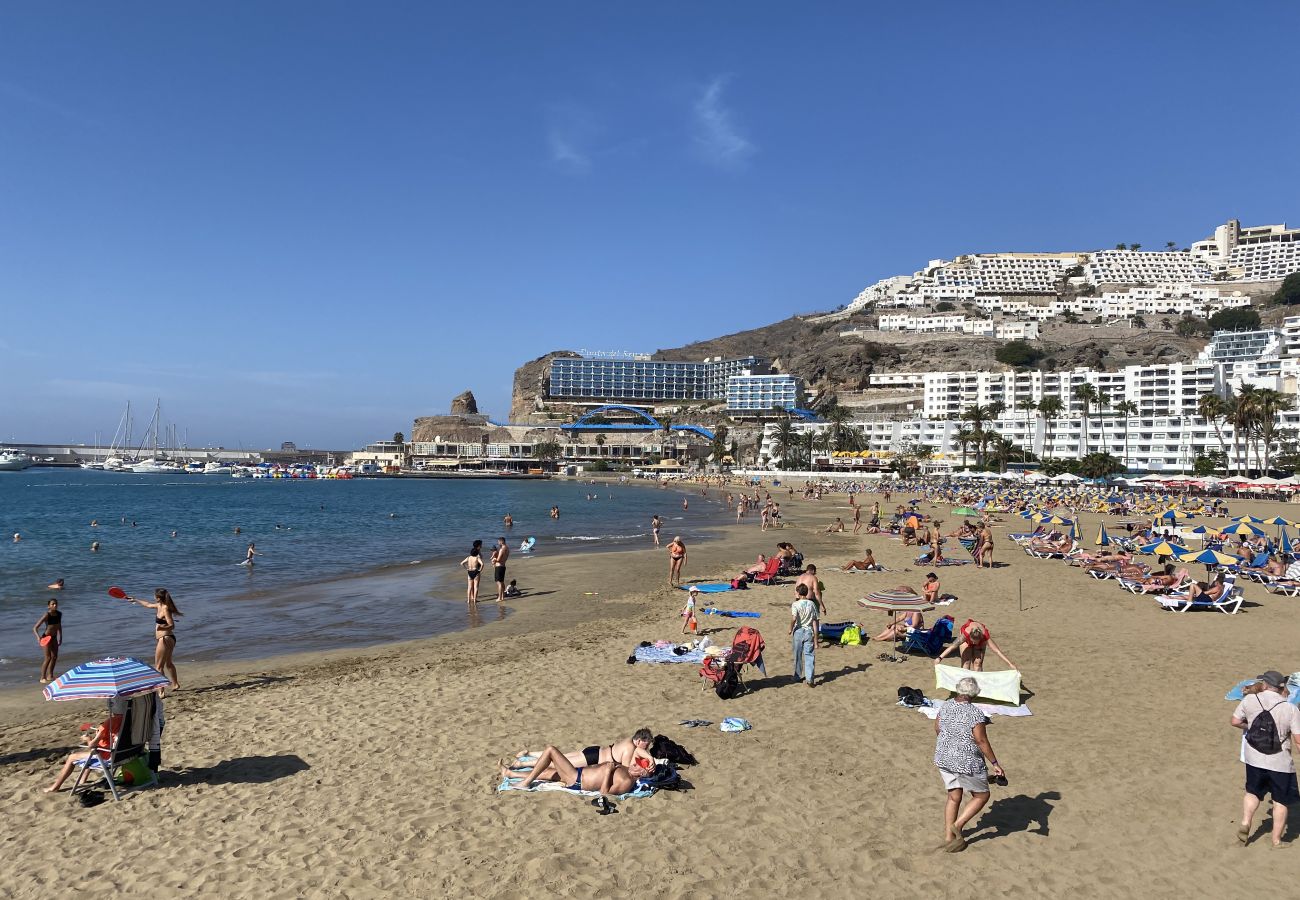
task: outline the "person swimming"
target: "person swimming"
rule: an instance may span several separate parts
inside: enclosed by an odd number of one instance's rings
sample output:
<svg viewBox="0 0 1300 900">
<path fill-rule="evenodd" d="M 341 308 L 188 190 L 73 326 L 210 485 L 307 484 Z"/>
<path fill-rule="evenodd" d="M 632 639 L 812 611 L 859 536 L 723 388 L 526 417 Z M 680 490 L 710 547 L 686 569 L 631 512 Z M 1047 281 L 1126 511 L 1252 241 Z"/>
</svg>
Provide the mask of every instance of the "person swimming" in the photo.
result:
<svg viewBox="0 0 1300 900">
<path fill-rule="evenodd" d="M 47 590 L 62 590 L 65 586 L 65 579 L 59 578 L 47 586 Z"/>
</svg>

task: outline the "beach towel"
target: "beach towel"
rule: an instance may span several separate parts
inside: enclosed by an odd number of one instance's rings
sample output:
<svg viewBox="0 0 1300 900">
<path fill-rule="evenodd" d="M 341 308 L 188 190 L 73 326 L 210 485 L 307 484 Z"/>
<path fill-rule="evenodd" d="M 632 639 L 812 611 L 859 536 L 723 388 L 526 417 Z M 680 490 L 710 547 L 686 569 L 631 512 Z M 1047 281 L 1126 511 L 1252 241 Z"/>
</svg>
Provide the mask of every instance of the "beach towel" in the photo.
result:
<svg viewBox="0 0 1300 900">
<path fill-rule="evenodd" d="M 720 582 L 716 583 L 702 583 L 690 585 L 679 585 L 679 589 L 687 591 L 693 588 L 702 593 L 717 593 L 733 590 L 732 585 L 728 582 Z"/>
<path fill-rule="evenodd" d="M 585 798 L 594 798 L 602 795 L 597 791 L 572 790 L 557 782 L 538 782 L 527 788 L 521 787 L 519 783 L 525 777 L 527 769 L 520 773 L 518 780 L 504 778 L 497 788 L 498 792 L 514 791 L 528 793 L 553 792 L 557 791 Z M 653 788 L 639 787 L 632 792 L 614 797 L 617 801 L 649 797 L 655 792 Z"/>
<path fill-rule="evenodd" d="M 757 612 L 726 610 L 721 610 L 714 607 L 706 607 L 701 611 L 705 614 L 726 617 L 751 618 L 756 618 L 761 617 L 761 613 Z"/>
<path fill-rule="evenodd" d="M 638 647 L 634 651 L 635 662 L 654 663 L 691 663 L 697 665 L 702 664 L 706 653 L 702 650 L 690 650 L 680 655 L 675 654 L 672 647 Z"/>
<path fill-rule="evenodd" d="M 1026 705 L 1022 704 L 1018 706 L 1008 706 L 996 704 L 976 703 L 972 704 L 989 716 L 997 715 L 1011 717 L 1029 717 L 1033 714 Z M 938 706 L 930 706 L 914 707 L 928 718 L 933 720 L 938 714 Z"/>
<path fill-rule="evenodd" d="M 935 665 L 936 688 L 955 691 L 957 683 L 965 677 L 974 677 L 978 683 L 980 691 L 978 698 L 1016 704 L 1020 704 L 1020 673 L 1016 670 L 992 671 L 977 672 L 948 665 Z"/>
<path fill-rule="evenodd" d="M 973 564 L 973 560 L 950 559 L 946 558 L 936 563 L 931 564 L 936 567 L 949 566 L 960 566 Z"/>
</svg>

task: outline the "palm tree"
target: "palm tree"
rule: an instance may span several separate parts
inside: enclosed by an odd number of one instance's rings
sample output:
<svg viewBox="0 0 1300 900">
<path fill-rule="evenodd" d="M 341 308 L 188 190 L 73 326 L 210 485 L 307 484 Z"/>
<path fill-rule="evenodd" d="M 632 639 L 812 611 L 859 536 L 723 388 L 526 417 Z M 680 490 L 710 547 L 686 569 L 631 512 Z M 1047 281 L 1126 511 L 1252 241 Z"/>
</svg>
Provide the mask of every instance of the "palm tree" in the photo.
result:
<svg viewBox="0 0 1300 900">
<path fill-rule="evenodd" d="M 774 435 L 775 443 L 775 448 L 780 459 L 780 467 L 784 469 L 790 468 L 791 456 L 795 446 L 797 435 L 790 418 L 787 416 L 782 418 L 778 424 Z"/>
<path fill-rule="evenodd" d="M 992 455 L 998 466 L 999 473 L 1005 472 L 1011 456 L 1016 448 L 1016 444 L 1005 437 L 999 435 L 992 440 L 990 447 Z"/>
<path fill-rule="evenodd" d="M 1244 469 L 1249 469 L 1249 449 L 1250 429 L 1255 415 L 1254 404 L 1256 388 L 1250 385 L 1243 384 L 1232 406 L 1229 417 L 1234 430 L 1234 455 L 1237 459 L 1239 473 Z M 1246 446 L 1246 457 L 1243 461 L 1239 447 L 1244 439 Z"/>
<path fill-rule="evenodd" d="M 1038 404 L 1031 398 L 1026 398 L 1016 402 L 1016 407 L 1026 413 L 1026 426 L 1038 408 Z M 1026 428 L 1026 447 L 1032 444 L 1032 436 L 1028 434 L 1028 428 Z M 1022 461 L 1028 458 L 1022 453 Z"/>
<path fill-rule="evenodd" d="M 710 451 L 715 463 L 720 467 L 724 456 L 727 455 L 727 441 L 728 431 L 726 426 L 720 426 L 716 430 L 710 444 Z"/>
<path fill-rule="evenodd" d="M 975 435 L 969 428 L 961 427 L 955 431 L 953 436 L 960 449 L 962 456 L 962 466 L 964 470 L 967 466 L 967 453 L 969 446 L 973 443 Z"/>
<path fill-rule="evenodd" d="M 1080 458 L 1089 454 L 1088 447 L 1089 416 L 1092 404 L 1098 399 L 1097 391 L 1094 385 L 1086 382 L 1075 387 L 1070 395 L 1081 404 L 1083 415 L 1081 426 L 1081 439 Z"/>
<path fill-rule="evenodd" d="M 598 449 L 598 455 L 603 455 L 603 449 L 606 443 L 606 437 L 602 434 L 598 434 L 595 438 L 595 443 Z"/>
<path fill-rule="evenodd" d="M 1054 449 L 1052 445 L 1052 426 L 1054 421 L 1062 412 L 1064 405 L 1059 397 L 1050 396 L 1042 399 L 1038 404 L 1038 410 L 1044 419 L 1046 435 L 1046 447 L 1045 458 L 1050 458 Z"/>
<path fill-rule="evenodd" d="M 1209 393 L 1201 396 L 1198 401 L 1197 408 L 1198 414 L 1212 426 L 1226 460 L 1229 456 L 1226 442 L 1221 426 L 1230 416 L 1232 403 L 1230 399 L 1226 399 L 1215 394 Z"/>
<path fill-rule="evenodd" d="M 1129 422 L 1130 418 L 1137 415 L 1139 411 L 1138 405 L 1134 401 L 1126 400 L 1115 404 L 1114 409 L 1125 416 L 1124 431 L 1124 456 L 1123 463 L 1127 472 L 1129 457 Z"/>
<path fill-rule="evenodd" d="M 961 419 L 971 422 L 976 449 L 976 465 L 982 467 L 984 462 L 983 450 L 985 442 L 985 431 L 983 425 L 990 419 L 989 407 L 976 404 L 970 407 L 961 415 Z"/>
<path fill-rule="evenodd" d="M 552 440 L 547 440 L 535 444 L 533 450 L 533 456 L 540 462 L 549 462 L 559 458 L 562 454 L 562 448 L 559 442 Z"/>
<path fill-rule="evenodd" d="M 831 450 L 838 450 L 846 449 L 843 445 L 848 429 L 844 428 L 852 416 L 850 411 L 836 402 L 822 413 L 822 417 L 829 425 L 829 433 L 831 440 Z"/>
<path fill-rule="evenodd" d="M 1255 430 L 1259 437 L 1263 455 L 1263 471 L 1266 475 L 1271 467 L 1272 448 L 1277 426 L 1277 414 L 1291 410 L 1294 406 L 1294 397 L 1271 389 L 1262 389 L 1255 393 Z"/>
</svg>

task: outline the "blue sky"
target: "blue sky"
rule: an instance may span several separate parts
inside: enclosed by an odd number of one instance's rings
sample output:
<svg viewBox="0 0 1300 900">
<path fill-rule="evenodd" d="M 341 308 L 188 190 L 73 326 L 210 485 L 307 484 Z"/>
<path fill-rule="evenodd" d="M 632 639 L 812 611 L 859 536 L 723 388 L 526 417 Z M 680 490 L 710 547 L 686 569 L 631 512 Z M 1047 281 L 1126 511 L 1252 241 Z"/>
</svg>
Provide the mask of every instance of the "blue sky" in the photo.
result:
<svg viewBox="0 0 1300 900">
<path fill-rule="evenodd" d="M 966 251 L 1087 249 L 1135 241 L 1150 247 L 1202 238 L 1229 216 L 1254 224 L 1300 218 L 1294 47 L 1300 4 L 1162 3 L 681 3 L 305 3 L 5 4 L 0 20 L 0 440 L 83 440 L 113 429 L 127 398 L 146 408 L 157 398 L 193 444 L 354 446 L 402 429 L 470 387 L 488 412 L 505 419 L 513 368 L 554 348 L 655 350 L 845 303 L 871 281 Z"/>
</svg>

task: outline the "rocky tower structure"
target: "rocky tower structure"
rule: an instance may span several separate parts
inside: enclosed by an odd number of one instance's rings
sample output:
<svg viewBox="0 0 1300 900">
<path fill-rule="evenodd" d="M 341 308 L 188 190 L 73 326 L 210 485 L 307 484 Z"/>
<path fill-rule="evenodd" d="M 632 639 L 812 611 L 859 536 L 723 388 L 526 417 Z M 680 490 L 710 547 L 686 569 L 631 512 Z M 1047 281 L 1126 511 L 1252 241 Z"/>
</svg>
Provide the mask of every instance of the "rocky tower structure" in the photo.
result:
<svg viewBox="0 0 1300 900">
<path fill-rule="evenodd" d="M 473 415 L 478 415 L 478 410 L 476 400 L 471 390 L 466 390 L 452 399 L 450 407 L 450 415 L 454 416 Z"/>
</svg>

